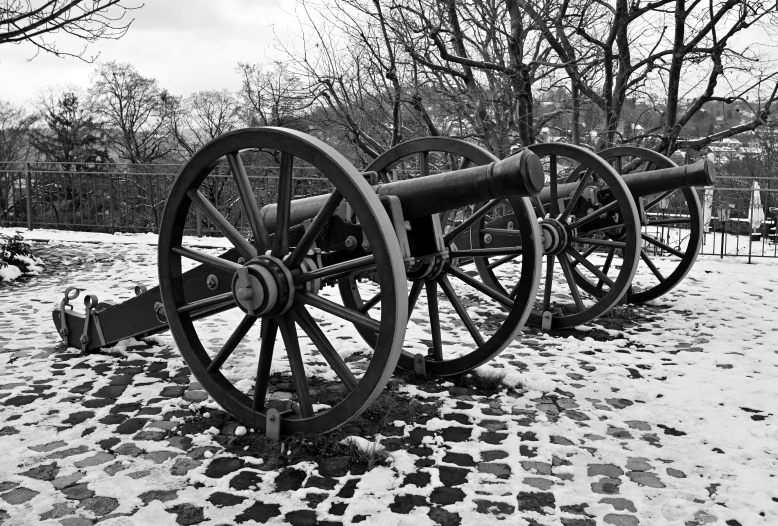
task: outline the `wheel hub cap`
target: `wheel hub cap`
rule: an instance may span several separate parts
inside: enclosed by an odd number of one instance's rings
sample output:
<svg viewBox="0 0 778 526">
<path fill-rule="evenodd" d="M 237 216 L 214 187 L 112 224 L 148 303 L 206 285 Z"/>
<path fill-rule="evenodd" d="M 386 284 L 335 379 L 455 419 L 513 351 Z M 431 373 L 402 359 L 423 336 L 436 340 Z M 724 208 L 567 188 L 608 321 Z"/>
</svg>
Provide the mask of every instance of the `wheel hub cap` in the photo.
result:
<svg viewBox="0 0 778 526">
<path fill-rule="evenodd" d="M 264 255 L 252 259 L 234 274 L 232 282 L 232 293 L 239 308 L 248 314 L 254 316 L 261 316 L 274 317 L 285 313 L 291 305 L 294 292 L 294 288 L 291 275 L 283 262 L 271 256 Z"/>
<path fill-rule="evenodd" d="M 568 235 L 564 225 L 556 219 L 550 218 L 544 218 L 539 221 L 542 233 L 544 254 L 557 254 L 562 252 L 568 243 Z"/>
</svg>

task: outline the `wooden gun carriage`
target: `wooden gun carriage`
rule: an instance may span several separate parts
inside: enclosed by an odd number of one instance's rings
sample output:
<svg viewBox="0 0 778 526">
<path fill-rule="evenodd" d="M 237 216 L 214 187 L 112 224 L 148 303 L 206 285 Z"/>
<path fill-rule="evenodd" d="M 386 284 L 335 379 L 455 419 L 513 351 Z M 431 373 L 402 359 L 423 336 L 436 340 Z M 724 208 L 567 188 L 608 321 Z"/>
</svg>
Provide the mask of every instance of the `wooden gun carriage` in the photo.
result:
<svg viewBox="0 0 778 526">
<path fill-rule="evenodd" d="M 94 295 L 86 295 L 84 315 L 69 306 L 79 293 L 71 288 L 52 317 L 65 343 L 86 352 L 132 336 L 144 336 L 169 329 L 194 375 L 214 400 L 245 424 L 275 435 L 297 432 L 321 432 L 338 427 L 363 412 L 380 394 L 396 366 L 435 376 L 457 375 L 484 364 L 510 344 L 527 320 L 550 327 L 584 323 L 611 309 L 622 297 L 643 300 L 629 287 L 639 261 L 651 262 L 639 245 L 641 222 L 654 201 L 642 203 L 642 197 L 712 183 L 713 171 L 706 162 L 680 167 L 645 150 L 613 150 L 601 157 L 571 145 L 536 145 L 502 161 L 475 145 L 448 138 L 421 138 L 401 144 L 379 157 L 362 173 L 327 144 L 300 132 L 275 127 L 233 131 L 204 146 L 184 167 L 171 188 L 160 226 L 158 254 L 159 287 L 136 290 L 136 297 L 117 305 L 100 303 Z M 232 246 L 220 255 L 193 246 L 183 233 L 193 210 L 197 210 Z M 238 207 L 249 227 L 244 231 L 207 196 L 219 171 L 231 174 L 240 196 Z M 583 289 L 590 301 L 573 292 L 576 313 L 556 316 L 551 303 L 554 262 L 558 260 L 568 284 Z M 242 159 L 258 159 L 274 167 L 267 176 L 277 184 L 277 199 L 260 207 Z M 310 197 L 295 197 L 293 175 L 300 166 L 315 170 L 334 187 L 332 193 Z M 403 348 L 406 325 L 424 326 L 424 349 Z M 356 330 L 367 345 L 356 351 L 340 347 L 347 330 Z M 389 175 L 404 163 L 414 164 L 415 178 L 392 181 Z M 284 389 L 278 389 L 270 366 L 284 353 Z M 699 210 L 676 220 L 695 226 Z M 683 259 L 679 272 L 686 273 L 691 263 Z M 693 239 L 684 253 L 697 254 Z M 460 339 L 446 337 L 451 330 L 463 334 Z M 597 257 L 606 261 L 601 266 L 589 260 Z M 482 314 L 499 310 L 503 314 L 487 317 Z M 618 175 L 627 165 L 634 173 Z"/>
</svg>

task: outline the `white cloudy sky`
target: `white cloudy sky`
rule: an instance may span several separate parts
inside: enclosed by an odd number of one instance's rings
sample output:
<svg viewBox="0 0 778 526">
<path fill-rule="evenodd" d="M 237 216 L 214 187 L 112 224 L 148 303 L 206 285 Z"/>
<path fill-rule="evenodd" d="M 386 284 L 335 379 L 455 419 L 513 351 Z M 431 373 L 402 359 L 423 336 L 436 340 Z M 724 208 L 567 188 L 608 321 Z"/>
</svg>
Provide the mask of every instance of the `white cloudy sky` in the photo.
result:
<svg viewBox="0 0 778 526">
<path fill-rule="evenodd" d="M 266 62 L 277 53 L 275 35 L 287 42 L 298 33 L 296 18 L 292 14 L 296 2 L 280 0 L 127 0 L 128 5 L 146 4 L 127 15 L 135 19 L 130 31 L 119 41 L 104 41 L 91 45 L 90 52 L 101 52 L 98 61 L 130 62 L 145 76 L 156 78 L 162 87 L 179 96 L 205 89 L 238 89 L 239 81 L 235 68 L 238 62 Z M 73 58 L 64 59 L 41 55 L 29 61 L 36 53 L 33 45 L 0 45 L 0 99 L 23 105 L 35 99 L 36 93 L 47 86 L 70 84 L 86 86 L 95 67 Z M 77 42 L 65 47 L 71 50 L 80 49 Z M 68 44 L 62 37 L 57 41 Z"/>
</svg>

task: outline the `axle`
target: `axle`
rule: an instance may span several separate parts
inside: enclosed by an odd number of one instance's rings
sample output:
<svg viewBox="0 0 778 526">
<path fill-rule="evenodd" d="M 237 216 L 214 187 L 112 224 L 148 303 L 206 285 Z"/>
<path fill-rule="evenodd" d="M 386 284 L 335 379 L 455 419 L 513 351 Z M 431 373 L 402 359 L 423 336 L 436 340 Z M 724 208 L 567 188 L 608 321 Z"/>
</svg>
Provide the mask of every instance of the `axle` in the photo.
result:
<svg viewBox="0 0 778 526">
<path fill-rule="evenodd" d="M 636 198 L 692 186 L 706 186 L 714 184 L 716 178 L 714 164 L 709 160 L 700 160 L 693 164 L 631 174 L 626 174 L 621 177 L 632 194 Z M 580 183 L 577 182 L 558 184 L 557 192 L 558 198 L 562 199 L 571 197 Z M 551 201 L 551 192 L 549 187 L 545 187 L 539 194 L 540 199 L 545 205 Z"/>
<path fill-rule="evenodd" d="M 374 189 L 379 196 L 397 196 L 401 202 L 403 215 L 406 220 L 412 220 L 500 197 L 522 197 L 535 195 L 543 188 L 544 176 L 543 168 L 538 156 L 526 149 L 519 153 L 503 160 L 484 165 L 412 179 L 376 185 Z M 329 194 L 292 201 L 290 215 L 290 224 L 295 225 L 314 217 L 329 198 Z M 275 231 L 276 215 L 276 204 L 262 207 L 260 213 L 269 232 Z"/>
</svg>

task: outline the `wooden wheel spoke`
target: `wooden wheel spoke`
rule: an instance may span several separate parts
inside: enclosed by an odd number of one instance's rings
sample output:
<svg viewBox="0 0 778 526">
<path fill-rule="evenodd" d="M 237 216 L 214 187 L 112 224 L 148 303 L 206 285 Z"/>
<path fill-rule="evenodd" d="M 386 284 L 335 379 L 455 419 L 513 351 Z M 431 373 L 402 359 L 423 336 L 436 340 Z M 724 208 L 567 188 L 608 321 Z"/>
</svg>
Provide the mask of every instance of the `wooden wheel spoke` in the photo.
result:
<svg viewBox="0 0 778 526">
<path fill-rule="evenodd" d="M 341 357 L 329 341 L 326 336 L 306 308 L 302 305 L 296 304 L 290 314 L 294 320 L 311 340 L 324 358 L 350 392 L 356 388 L 358 381 Z"/>
<path fill-rule="evenodd" d="M 609 270 L 613 260 L 616 251 L 616 247 L 611 247 L 608 252 L 606 259 L 603 265 L 602 272 L 607 276 Z M 597 289 L 601 290 L 604 284 L 603 280 L 599 280 L 597 284 Z"/>
<path fill-rule="evenodd" d="M 650 243 L 655 245 L 663 250 L 672 254 L 680 258 L 683 258 L 685 254 L 682 252 L 642 232 L 641 237 Z"/>
<path fill-rule="evenodd" d="M 515 301 L 517 297 L 519 291 L 519 287 L 520 283 L 518 281 L 508 296 L 510 300 Z"/>
<path fill-rule="evenodd" d="M 423 288 L 424 284 L 422 281 L 414 281 L 409 293 L 408 304 L 408 319 L 410 319 L 416 304 L 422 288 Z"/>
<path fill-rule="evenodd" d="M 462 232 L 468 229 L 476 222 L 482 218 L 492 209 L 501 203 L 505 198 L 497 198 L 488 202 L 457 226 L 447 233 L 444 237 L 444 243 L 447 245 Z"/>
<path fill-rule="evenodd" d="M 607 247 L 615 247 L 619 248 L 626 249 L 626 243 L 624 242 L 613 241 L 605 239 L 592 238 L 584 237 L 571 237 L 569 242 L 576 243 L 587 244 L 589 245 Z"/>
<path fill-rule="evenodd" d="M 426 151 L 422 151 L 418 153 L 419 174 L 420 178 L 429 175 L 429 171 L 428 152 Z"/>
<path fill-rule="evenodd" d="M 316 238 L 320 235 L 322 231 L 342 201 L 342 194 L 336 189 L 330 196 L 323 206 L 316 215 L 311 224 L 293 251 L 286 259 L 286 263 L 289 268 L 293 268 L 299 265 L 313 246 Z"/>
<path fill-rule="evenodd" d="M 543 303 L 543 312 L 550 310 L 550 304 L 551 294 L 553 286 L 554 265 L 555 257 L 552 255 L 548 255 L 546 265 L 546 273 L 544 286 Z"/>
<path fill-rule="evenodd" d="M 515 255 L 510 255 L 502 257 L 495 261 L 487 265 L 487 269 L 491 270 L 506 263 L 511 261 L 519 257 L 519 254 L 513 254 Z"/>
<path fill-rule="evenodd" d="M 253 411 L 258 411 L 264 409 L 269 380 L 278 326 L 276 319 L 271 318 L 265 320 L 265 324 L 261 336 L 261 342 L 258 360 L 254 394 L 252 405 Z"/>
<path fill-rule="evenodd" d="M 585 312 L 585 307 L 581 298 L 580 293 L 574 279 L 573 272 L 566 254 L 562 253 L 557 255 L 558 260 L 563 271 L 565 279 L 567 282 L 572 296 L 576 305 L 580 312 Z"/>
<path fill-rule="evenodd" d="M 613 201 L 602 207 L 592 212 L 566 226 L 567 231 L 571 231 L 584 225 L 592 221 L 602 215 L 608 213 L 619 206 L 618 201 Z M 618 225 L 608 226 L 608 229 L 617 227 Z"/>
<path fill-rule="evenodd" d="M 205 253 L 182 247 L 175 247 L 170 250 L 179 255 L 206 265 L 223 270 L 232 273 L 243 267 L 237 263 Z"/>
<path fill-rule="evenodd" d="M 380 322 L 370 317 L 321 297 L 306 290 L 296 292 L 295 297 L 299 302 L 310 305 L 335 316 L 372 331 L 376 333 L 380 332 Z"/>
<path fill-rule="evenodd" d="M 449 254 L 451 258 L 484 258 L 502 256 L 518 256 L 523 253 L 522 246 L 511 246 L 513 247 L 497 248 L 469 249 L 463 250 L 451 250 Z"/>
<path fill-rule="evenodd" d="M 592 169 L 587 169 L 584 174 L 566 206 L 565 210 L 561 214 L 558 219 L 561 223 L 565 223 L 567 219 L 572 212 L 578 200 L 581 196 L 592 175 Z"/>
<path fill-rule="evenodd" d="M 555 217 L 559 214 L 558 195 L 558 183 L 557 179 L 558 175 L 557 164 L 557 155 L 551 155 L 549 160 L 550 164 L 549 170 L 550 174 L 550 195 L 549 212 L 551 217 Z"/>
<path fill-rule="evenodd" d="M 327 266 L 310 272 L 293 275 L 293 281 L 295 285 L 303 284 L 318 279 L 331 279 L 349 274 L 355 271 L 363 271 L 375 266 L 375 259 L 373 254 L 343 262 Z"/>
<path fill-rule="evenodd" d="M 495 300 L 508 309 L 512 309 L 514 302 L 508 297 L 500 293 L 475 279 L 458 268 L 454 266 L 449 266 L 446 271 L 480 292 Z"/>
<path fill-rule="evenodd" d="M 215 307 L 224 306 L 230 303 L 236 303 L 232 292 L 228 292 L 207 298 L 188 303 L 178 307 L 177 312 L 181 314 L 191 313 L 196 311 L 205 310 Z"/>
<path fill-rule="evenodd" d="M 571 247 L 566 247 L 565 253 L 569 254 L 583 266 L 598 278 L 612 288 L 615 287 L 615 283 L 604 273 L 576 250 Z"/>
<path fill-rule="evenodd" d="M 583 257 L 587 257 L 593 253 L 599 247 L 595 245 L 590 245 L 586 250 L 582 252 Z M 573 268 L 577 265 L 578 265 L 578 261 L 574 261 L 570 263 Z"/>
<path fill-rule="evenodd" d="M 264 254 L 270 247 L 269 235 L 260 214 L 257 202 L 255 198 L 253 189 L 244 167 L 239 152 L 234 152 L 227 155 L 227 160 L 247 215 L 247 218 L 254 236 L 254 242 L 257 247 L 257 253 Z"/>
<path fill-rule="evenodd" d="M 644 249 L 641 248 L 640 256 L 641 258 L 659 281 L 660 283 L 665 281 L 665 279 L 659 270 L 654 263 L 650 258 Z"/>
<path fill-rule="evenodd" d="M 218 210 L 199 190 L 190 190 L 187 194 L 192 201 L 217 228 L 237 249 L 243 258 L 248 260 L 256 256 L 257 252 L 255 248 Z"/>
<path fill-rule="evenodd" d="M 208 366 L 207 370 L 210 374 L 218 371 L 248 333 L 258 318 L 254 316 L 246 315 L 232 334 Z"/>
<path fill-rule="evenodd" d="M 381 299 L 381 291 L 375 294 L 372 298 L 359 307 L 358 311 L 364 314 L 375 306 Z"/>
<path fill-rule="evenodd" d="M 653 199 L 643 206 L 646 212 L 655 206 L 678 190 L 668 190 L 657 197 Z"/>
<path fill-rule="evenodd" d="M 443 361 L 442 342 L 437 291 L 437 283 L 434 281 L 429 281 L 425 283 L 428 302 L 428 310 L 432 340 L 432 360 Z"/>
<path fill-rule="evenodd" d="M 300 349 L 296 326 L 294 321 L 289 315 L 284 315 L 279 318 L 279 327 L 286 349 L 287 354 L 300 408 L 300 413 L 303 418 L 308 418 L 314 415 L 307 378 Z"/>
<path fill-rule="evenodd" d="M 276 214 L 276 223 L 274 233 L 273 246 L 270 255 L 281 258 L 287 254 L 289 250 L 289 240 L 290 212 L 293 193 L 293 156 L 286 152 L 282 152 L 281 156 L 279 173 L 278 188 L 278 200 Z"/>
<path fill-rule="evenodd" d="M 438 282 L 457 313 L 460 319 L 466 327 L 474 341 L 479 347 L 484 345 L 484 341 L 480 333 L 456 294 L 445 273 L 438 278 Z"/>
</svg>

